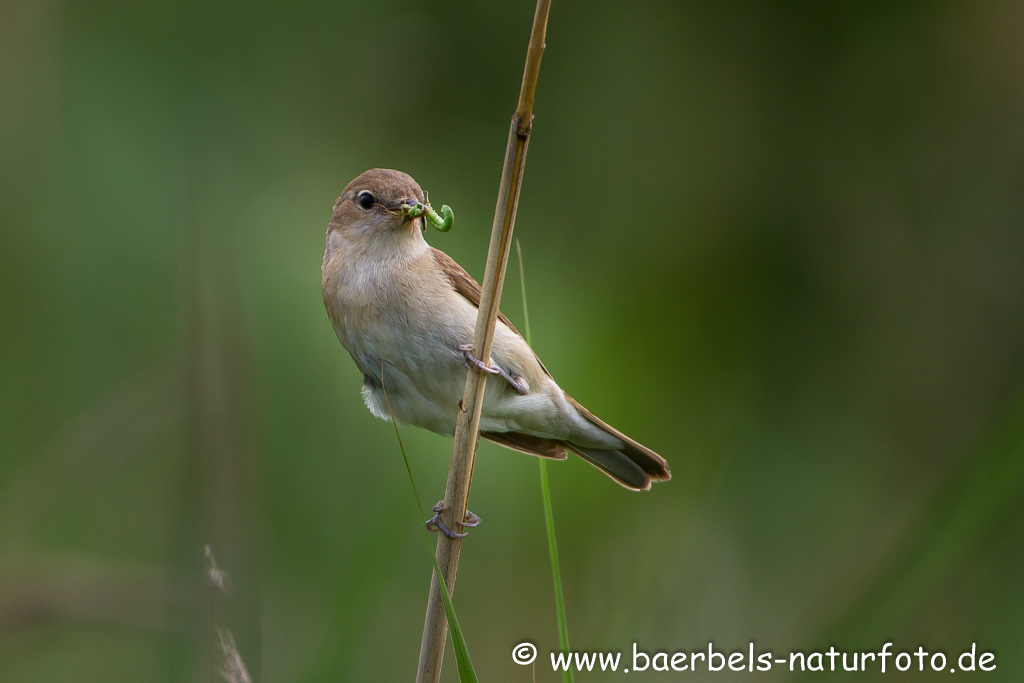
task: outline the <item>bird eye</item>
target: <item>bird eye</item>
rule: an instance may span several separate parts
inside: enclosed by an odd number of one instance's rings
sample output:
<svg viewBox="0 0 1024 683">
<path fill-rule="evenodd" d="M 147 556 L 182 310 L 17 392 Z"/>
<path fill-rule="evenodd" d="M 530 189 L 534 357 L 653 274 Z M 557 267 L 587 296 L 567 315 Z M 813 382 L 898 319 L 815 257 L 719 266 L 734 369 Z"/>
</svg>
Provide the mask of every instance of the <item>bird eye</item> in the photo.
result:
<svg viewBox="0 0 1024 683">
<path fill-rule="evenodd" d="M 359 205 L 365 210 L 371 209 L 376 202 L 376 197 L 369 191 L 365 190 L 358 193 L 357 198 L 356 198 Z"/>
</svg>

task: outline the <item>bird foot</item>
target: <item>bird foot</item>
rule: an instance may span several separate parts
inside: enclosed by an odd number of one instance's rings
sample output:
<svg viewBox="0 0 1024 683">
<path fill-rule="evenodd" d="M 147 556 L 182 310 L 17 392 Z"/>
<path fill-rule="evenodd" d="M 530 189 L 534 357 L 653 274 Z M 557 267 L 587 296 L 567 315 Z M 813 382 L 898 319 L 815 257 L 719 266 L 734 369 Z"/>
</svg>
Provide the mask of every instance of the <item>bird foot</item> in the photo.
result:
<svg viewBox="0 0 1024 683">
<path fill-rule="evenodd" d="M 467 368 L 474 367 L 481 371 L 494 375 L 502 375 L 502 370 L 497 366 L 490 366 L 478 359 L 472 354 L 473 348 L 473 344 L 464 344 L 457 347 L 464 355 L 464 363 Z"/>
<path fill-rule="evenodd" d="M 520 376 L 513 376 L 497 365 L 490 366 L 478 359 L 472 354 L 473 344 L 464 344 L 457 347 L 464 354 L 464 363 L 467 368 L 476 368 L 489 374 L 501 376 L 519 395 L 524 395 L 528 392 L 529 386 L 525 379 Z"/>
<path fill-rule="evenodd" d="M 466 537 L 469 533 L 465 532 L 459 533 L 448 528 L 441 519 L 441 514 L 447 507 L 442 499 L 431 509 L 435 512 L 435 516 L 425 522 L 426 528 L 430 531 L 439 531 L 451 539 L 462 538 Z M 477 515 L 466 509 L 466 516 L 464 520 L 458 524 L 464 528 L 475 527 L 479 525 L 482 521 Z"/>
</svg>

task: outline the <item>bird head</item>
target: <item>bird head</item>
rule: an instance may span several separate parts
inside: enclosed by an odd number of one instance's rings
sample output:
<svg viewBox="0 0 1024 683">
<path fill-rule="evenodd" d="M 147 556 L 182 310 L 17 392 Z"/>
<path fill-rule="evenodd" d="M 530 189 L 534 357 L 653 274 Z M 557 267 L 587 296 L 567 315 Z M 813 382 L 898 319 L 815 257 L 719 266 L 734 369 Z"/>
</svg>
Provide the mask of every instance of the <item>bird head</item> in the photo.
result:
<svg viewBox="0 0 1024 683">
<path fill-rule="evenodd" d="M 402 210 L 402 206 L 424 202 L 423 191 L 415 180 L 405 173 L 388 169 L 371 169 L 361 174 L 349 183 L 336 201 L 328 232 L 336 231 L 347 240 L 372 242 L 382 246 L 393 242 L 395 247 L 412 236 L 422 239 L 420 233 L 423 227 L 423 218 L 410 216 Z"/>
</svg>

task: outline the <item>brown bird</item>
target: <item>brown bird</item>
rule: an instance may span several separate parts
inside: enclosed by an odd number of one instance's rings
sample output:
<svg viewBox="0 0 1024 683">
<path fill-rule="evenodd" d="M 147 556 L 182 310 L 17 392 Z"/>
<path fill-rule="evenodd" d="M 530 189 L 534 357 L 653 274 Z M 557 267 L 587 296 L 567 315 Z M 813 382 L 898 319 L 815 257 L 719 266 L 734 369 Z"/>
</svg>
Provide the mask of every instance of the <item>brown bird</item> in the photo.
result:
<svg viewBox="0 0 1024 683">
<path fill-rule="evenodd" d="M 351 181 L 336 202 L 327 232 L 322 272 L 323 301 L 338 338 L 364 376 L 362 395 L 371 413 L 383 420 L 394 419 L 445 435 L 454 434 L 458 404 L 462 396 L 468 367 L 475 367 L 501 378 L 487 382 L 481 417 L 481 436 L 508 448 L 541 457 L 565 459 L 567 449 L 579 455 L 626 488 L 648 490 L 652 481 L 667 481 L 671 475 L 665 459 L 599 419 L 564 392 L 507 317 L 499 313 L 492 350 L 492 367 L 473 357 L 471 346 L 481 293 L 480 285 L 448 255 L 428 245 L 423 236 L 424 218 L 410 216 L 401 207 L 420 206 L 426 200 L 420 187 L 407 173 L 373 168 Z"/>
</svg>

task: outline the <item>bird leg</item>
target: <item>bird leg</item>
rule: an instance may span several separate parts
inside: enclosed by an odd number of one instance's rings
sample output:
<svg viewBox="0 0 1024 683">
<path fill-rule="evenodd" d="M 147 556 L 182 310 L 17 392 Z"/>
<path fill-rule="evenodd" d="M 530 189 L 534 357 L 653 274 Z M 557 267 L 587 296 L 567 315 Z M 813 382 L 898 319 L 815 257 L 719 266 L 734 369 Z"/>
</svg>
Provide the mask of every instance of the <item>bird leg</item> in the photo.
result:
<svg viewBox="0 0 1024 683">
<path fill-rule="evenodd" d="M 447 507 L 442 499 L 432 509 L 435 513 L 434 517 L 425 522 L 426 528 L 430 531 L 439 531 L 451 539 L 467 537 L 468 533 L 466 532 L 459 533 L 448 528 L 441 519 L 441 514 Z M 482 521 L 477 515 L 466 509 L 466 516 L 462 523 L 456 523 L 465 528 L 478 526 Z"/>
<path fill-rule="evenodd" d="M 497 365 L 488 366 L 482 361 L 478 359 L 472 354 L 473 346 L 472 344 L 459 345 L 458 350 L 462 352 L 464 356 L 464 363 L 468 369 L 474 367 L 483 372 L 494 375 L 500 375 L 518 394 L 523 395 L 527 393 L 529 386 L 524 378 L 518 375 L 514 376 L 509 373 Z"/>
</svg>

